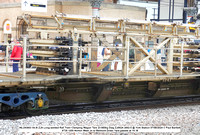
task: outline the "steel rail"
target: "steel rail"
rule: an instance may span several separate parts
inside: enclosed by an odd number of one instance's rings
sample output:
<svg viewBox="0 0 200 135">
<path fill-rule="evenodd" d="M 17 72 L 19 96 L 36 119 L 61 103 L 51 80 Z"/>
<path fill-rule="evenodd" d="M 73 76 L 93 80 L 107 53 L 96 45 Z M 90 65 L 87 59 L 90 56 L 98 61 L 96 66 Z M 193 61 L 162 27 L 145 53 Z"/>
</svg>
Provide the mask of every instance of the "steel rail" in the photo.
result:
<svg viewBox="0 0 200 135">
<path fill-rule="evenodd" d="M 195 105 L 200 104 L 200 95 L 191 95 L 189 96 L 170 97 L 150 98 L 134 100 L 116 101 L 107 101 L 100 103 L 80 103 L 72 105 L 63 104 L 51 105 L 50 104 L 49 109 L 48 109 L 42 112 L 40 115 L 57 115 L 73 113 L 77 113 L 94 112 L 107 112 L 112 111 L 131 110 L 145 109 L 150 108 L 148 109 L 161 108 L 174 106 Z M 12 112 L 9 112 L 5 113 L 0 113 L 0 119 L 5 120 L 9 119 L 12 120 L 20 119 L 30 117 L 32 117 L 24 113 L 20 112 L 16 112 L 10 113 Z"/>
</svg>

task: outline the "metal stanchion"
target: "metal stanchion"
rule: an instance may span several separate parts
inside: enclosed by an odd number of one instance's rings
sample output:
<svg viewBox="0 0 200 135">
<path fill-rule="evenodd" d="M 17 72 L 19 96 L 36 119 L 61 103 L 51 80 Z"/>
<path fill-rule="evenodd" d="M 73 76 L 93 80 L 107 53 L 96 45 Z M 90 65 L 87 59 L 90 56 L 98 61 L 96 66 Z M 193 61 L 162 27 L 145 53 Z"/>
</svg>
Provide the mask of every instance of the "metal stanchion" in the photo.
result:
<svg viewBox="0 0 200 135">
<path fill-rule="evenodd" d="M 9 50 L 8 52 L 9 45 L 7 43 L 6 48 L 6 72 L 8 72 L 8 68 L 9 64 L 8 66 L 9 57 L 8 59 L 9 55 Z"/>
<path fill-rule="evenodd" d="M 81 77 L 81 73 L 82 65 L 82 46 L 80 46 L 80 52 L 79 65 L 79 77 Z"/>
<path fill-rule="evenodd" d="M 26 51 L 27 41 L 27 37 L 23 37 L 23 81 L 26 81 Z"/>
<path fill-rule="evenodd" d="M 183 65 L 183 50 L 184 42 L 182 42 L 181 45 L 181 60 L 180 58 L 181 62 L 180 71 L 180 76 L 182 76 L 183 72 L 182 73 Z"/>
<path fill-rule="evenodd" d="M 155 50 L 155 64 L 154 68 L 155 72 L 154 76 L 157 77 L 157 67 L 158 63 L 157 52 L 157 47 Z"/>
<path fill-rule="evenodd" d="M 127 49 L 126 62 L 126 78 L 130 77 L 128 76 L 129 66 L 129 50 L 130 40 L 128 36 L 126 39 L 126 41 L 127 47 L 126 45 Z"/>
</svg>

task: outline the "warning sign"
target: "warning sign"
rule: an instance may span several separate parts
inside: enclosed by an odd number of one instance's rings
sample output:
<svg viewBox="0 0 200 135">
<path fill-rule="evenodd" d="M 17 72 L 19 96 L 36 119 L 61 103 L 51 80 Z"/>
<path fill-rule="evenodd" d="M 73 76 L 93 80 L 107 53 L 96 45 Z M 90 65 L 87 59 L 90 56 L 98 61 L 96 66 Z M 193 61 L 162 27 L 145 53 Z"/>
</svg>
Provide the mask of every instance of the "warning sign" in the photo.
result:
<svg viewBox="0 0 200 135">
<path fill-rule="evenodd" d="M 21 8 L 23 11 L 27 11 L 40 12 L 47 12 L 47 0 L 21 0 Z"/>
</svg>

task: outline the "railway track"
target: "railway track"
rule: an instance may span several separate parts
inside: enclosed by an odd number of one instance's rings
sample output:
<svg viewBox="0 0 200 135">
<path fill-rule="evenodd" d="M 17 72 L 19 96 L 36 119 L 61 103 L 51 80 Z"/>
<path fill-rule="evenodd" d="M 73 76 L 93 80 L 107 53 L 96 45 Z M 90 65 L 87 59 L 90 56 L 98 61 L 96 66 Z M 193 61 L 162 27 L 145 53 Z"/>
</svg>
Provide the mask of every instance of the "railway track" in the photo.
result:
<svg viewBox="0 0 200 135">
<path fill-rule="evenodd" d="M 117 101 L 118 102 L 111 101 L 100 103 L 86 103 L 71 105 L 50 105 L 49 109 L 48 110 L 44 110 L 40 115 L 55 115 L 72 113 L 76 113 L 93 112 L 104 112 L 113 111 L 128 110 L 139 109 L 156 108 L 160 108 L 172 106 L 186 105 L 199 104 L 200 102 L 200 95 L 193 95 L 191 96 L 171 97 L 164 98 L 148 99 L 137 100 Z M 12 112 L 0 113 L 0 119 L 4 120 L 8 119 L 13 120 L 20 119 L 24 118 L 31 117 L 20 111 L 16 111 Z"/>
</svg>

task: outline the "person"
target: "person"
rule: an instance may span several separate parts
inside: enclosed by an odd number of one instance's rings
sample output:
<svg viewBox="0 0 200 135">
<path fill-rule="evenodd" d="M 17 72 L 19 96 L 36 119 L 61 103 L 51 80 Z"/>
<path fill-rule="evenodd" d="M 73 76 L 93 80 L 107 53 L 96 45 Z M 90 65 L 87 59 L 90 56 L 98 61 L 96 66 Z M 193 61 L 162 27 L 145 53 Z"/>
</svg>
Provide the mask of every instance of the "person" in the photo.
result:
<svg viewBox="0 0 200 135">
<path fill-rule="evenodd" d="M 34 57 L 33 56 L 31 52 L 30 54 L 27 50 L 27 56 L 26 54 L 27 61 L 30 59 L 34 59 Z M 30 68 L 32 66 L 29 62 L 27 63 L 26 64 L 26 68 Z"/>
<path fill-rule="evenodd" d="M 115 62 L 114 65 L 114 70 L 116 71 L 117 70 L 118 62 Z M 118 44 L 114 45 L 116 46 L 117 50 L 116 48 L 117 52 L 118 50 L 117 46 L 118 47 L 120 46 Z M 117 60 L 119 60 L 118 56 L 116 59 Z"/>
<path fill-rule="evenodd" d="M 104 56 L 104 61 L 108 60 L 110 58 L 111 52 L 109 48 L 107 48 L 103 49 L 104 54 L 103 52 Z M 110 65 L 109 63 L 104 69 L 103 67 L 103 71 L 109 71 Z"/>
<path fill-rule="evenodd" d="M 20 61 L 22 53 L 23 53 L 23 50 L 20 44 L 18 43 L 20 42 L 16 42 L 16 45 L 15 43 L 14 47 L 12 51 L 11 58 L 12 59 L 14 63 L 13 64 L 13 72 L 18 72 L 19 70 L 18 66 L 18 62 Z"/>
<path fill-rule="evenodd" d="M 0 51 L 1 49 L 3 53 L 4 52 L 6 51 L 6 45 L 5 47 L 4 42 L 3 40 L 0 46 Z"/>
</svg>

